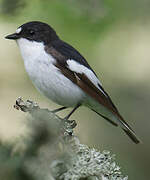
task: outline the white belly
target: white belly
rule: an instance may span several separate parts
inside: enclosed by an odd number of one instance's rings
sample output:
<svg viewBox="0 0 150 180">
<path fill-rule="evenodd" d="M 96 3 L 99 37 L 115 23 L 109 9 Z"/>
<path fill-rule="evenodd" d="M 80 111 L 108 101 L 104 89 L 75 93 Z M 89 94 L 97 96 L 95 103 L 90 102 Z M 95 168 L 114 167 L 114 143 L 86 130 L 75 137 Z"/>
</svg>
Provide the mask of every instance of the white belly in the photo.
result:
<svg viewBox="0 0 150 180">
<path fill-rule="evenodd" d="M 83 91 L 62 74 L 61 73 L 58 68 L 57 68 L 52 64 L 56 61 L 51 56 L 46 53 L 45 52 L 42 44 L 40 43 L 35 44 L 35 43 L 26 41 L 25 39 L 17 41 L 20 48 L 22 56 L 24 60 L 25 67 L 32 81 L 35 86 L 39 91 L 50 99 L 59 104 L 65 106 L 69 107 L 74 106 L 83 101 L 85 95 Z M 25 40 L 25 45 L 22 48 L 22 46 Z"/>
<path fill-rule="evenodd" d="M 83 100 L 84 94 L 81 89 L 74 84 L 68 79 L 63 75 L 61 73 L 54 65 L 49 63 L 50 64 L 39 63 L 38 61 L 38 65 L 36 62 L 36 66 L 34 66 L 31 71 L 31 67 L 30 70 L 26 65 L 26 69 L 33 83 L 38 90 L 46 96 L 55 102 L 61 105 L 66 106 L 74 106 Z"/>
</svg>

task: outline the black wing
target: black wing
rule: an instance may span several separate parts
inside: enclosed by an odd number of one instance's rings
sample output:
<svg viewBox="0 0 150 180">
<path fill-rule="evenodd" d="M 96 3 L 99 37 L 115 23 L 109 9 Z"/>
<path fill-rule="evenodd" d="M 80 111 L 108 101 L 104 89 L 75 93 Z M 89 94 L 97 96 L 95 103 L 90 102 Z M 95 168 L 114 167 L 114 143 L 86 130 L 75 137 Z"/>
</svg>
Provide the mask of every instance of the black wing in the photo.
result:
<svg viewBox="0 0 150 180">
<path fill-rule="evenodd" d="M 74 48 L 72 46 L 61 40 L 57 40 L 52 42 L 52 47 L 53 47 L 64 56 L 65 56 L 64 64 L 66 60 L 71 59 L 76 60 L 79 64 L 83 65 L 88 68 L 96 75 L 95 73 L 90 66 L 84 57 Z"/>
</svg>

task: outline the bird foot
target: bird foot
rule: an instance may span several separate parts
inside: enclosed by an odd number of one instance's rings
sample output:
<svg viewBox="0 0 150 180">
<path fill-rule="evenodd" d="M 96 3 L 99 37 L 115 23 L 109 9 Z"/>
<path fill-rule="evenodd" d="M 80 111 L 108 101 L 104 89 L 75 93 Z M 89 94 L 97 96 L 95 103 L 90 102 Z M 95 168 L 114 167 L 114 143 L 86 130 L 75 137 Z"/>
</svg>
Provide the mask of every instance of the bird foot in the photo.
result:
<svg viewBox="0 0 150 180">
<path fill-rule="evenodd" d="M 64 124 L 64 128 L 67 133 L 67 134 L 72 136 L 73 134 L 73 130 L 76 126 L 77 124 L 75 120 L 69 120 L 65 118 L 63 119 L 62 119 Z"/>
</svg>

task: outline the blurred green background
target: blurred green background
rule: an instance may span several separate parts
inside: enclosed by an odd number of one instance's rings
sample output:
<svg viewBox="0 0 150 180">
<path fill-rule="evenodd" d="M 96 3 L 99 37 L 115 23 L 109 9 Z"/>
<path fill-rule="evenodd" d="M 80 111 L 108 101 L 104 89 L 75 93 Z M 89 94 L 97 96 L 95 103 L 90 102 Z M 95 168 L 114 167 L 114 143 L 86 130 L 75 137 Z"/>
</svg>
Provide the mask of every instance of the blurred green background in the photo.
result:
<svg viewBox="0 0 150 180">
<path fill-rule="evenodd" d="M 17 111 L 13 107 L 15 101 L 18 96 L 36 101 L 43 107 L 51 109 L 58 107 L 57 105 L 51 102 L 40 94 L 37 91 L 33 86 L 24 69 L 23 62 L 16 44 L 14 41 L 9 41 L 4 39 L 5 36 L 15 31 L 17 27 L 26 22 L 36 20 L 46 22 L 53 27 L 61 38 L 71 44 L 79 50 L 96 72 L 106 91 L 111 95 L 112 99 L 120 111 L 123 116 L 136 132 L 143 142 L 138 145 L 133 144 L 127 136 L 118 128 L 113 127 L 96 114 L 88 109 L 83 107 L 78 110 L 72 117 L 78 122 L 76 133 L 80 138 L 82 142 L 92 147 L 96 147 L 101 151 L 105 149 L 115 153 L 118 162 L 122 168 L 123 174 L 129 175 L 129 179 L 138 180 L 146 180 L 150 178 L 149 168 L 150 166 L 150 121 L 149 117 L 150 107 L 150 18 L 150 0 L 128 0 L 124 1 L 118 0 L 32 0 L 0 0 L 0 136 L 3 142 L 15 141 L 17 137 L 25 133 L 26 129 L 23 121 L 25 114 Z M 59 113 L 62 118 L 69 110 Z"/>
</svg>

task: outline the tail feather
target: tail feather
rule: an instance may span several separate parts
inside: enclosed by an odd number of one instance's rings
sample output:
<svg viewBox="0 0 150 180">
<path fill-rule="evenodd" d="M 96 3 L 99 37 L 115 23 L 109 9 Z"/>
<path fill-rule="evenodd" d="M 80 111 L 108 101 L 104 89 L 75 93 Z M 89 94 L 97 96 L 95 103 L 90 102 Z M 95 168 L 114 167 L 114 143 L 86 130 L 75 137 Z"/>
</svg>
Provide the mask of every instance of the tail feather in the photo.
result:
<svg viewBox="0 0 150 180">
<path fill-rule="evenodd" d="M 138 138 L 133 130 L 126 122 L 119 113 L 119 121 L 121 124 L 121 126 L 123 130 L 128 136 L 129 138 L 130 136 L 130 138 L 133 142 L 137 144 L 141 142 L 140 141 L 139 138 Z"/>
<path fill-rule="evenodd" d="M 105 114 L 103 111 L 103 114 L 99 113 L 99 111 L 92 109 L 90 110 L 92 110 L 105 119 L 112 124 L 112 125 L 117 126 L 119 125 L 122 129 L 128 136 L 133 142 L 137 144 L 141 142 L 138 137 L 137 137 L 135 133 L 132 129 L 126 122 L 118 112 L 119 116 L 115 116 L 114 114 L 110 115 L 111 114 Z M 106 115 L 103 115 L 104 114 Z"/>
<path fill-rule="evenodd" d="M 134 132 L 128 129 L 124 129 L 122 128 L 125 133 L 130 137 L 133 142 L 137 144 L 141 142 L 136 136 Z"/>
<path fill-rule="evenodd" d="M 90 110 L 92 110 L 99 115 L 108 121 L 108 122 L 117 127 L 119 125 L 107 117 L 99 113 L 93 109 Z"/>
</svg>

